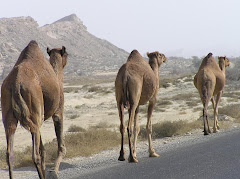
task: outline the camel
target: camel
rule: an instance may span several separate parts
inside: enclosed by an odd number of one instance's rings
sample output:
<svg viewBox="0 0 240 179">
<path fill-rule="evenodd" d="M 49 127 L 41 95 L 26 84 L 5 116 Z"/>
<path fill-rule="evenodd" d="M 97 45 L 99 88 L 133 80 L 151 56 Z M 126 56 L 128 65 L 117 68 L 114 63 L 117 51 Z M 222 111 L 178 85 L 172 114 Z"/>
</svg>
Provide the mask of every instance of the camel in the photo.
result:
<svg viewBox="0 0 240 179">
<path fill-rule="evenodd" d="M 229 60 L 225 57 L 218 57 L 219 62 L 219 66 L 216 62 L 212 55 L 212 53 L 209 53 L 203 60 L 197 73 L 194 77 L 194 84 L 198 91 L 200 95 L 201 100 L 203 104 L 203 111 L 204 131 L 204 135 L 207 135 L 211 133 L 211 131 L 209 127 L 208 118 L 208 114 L 207 110 L 209 102 L 211 99 L 214 112 L 214 120 L 213 131 L 214 133 L 218 132 L 219 128 L 217 116 L 218 114 L 218 105 L 221 97 L 223 93 L 223 91 L 225 84 L 225 68 L 230 65 L 230 64 Z M 216 100 L 215 100 L 214 96 L 216 96 Z"/>
<path fill-rule="evenodd" d="M 47 52 L 50 57 L 50 63 L 45 59 L 42 52 L 35 41 L 31 41 L 21 53 L 17 61 L 12 70 L 5 79 L 2 85 L 1 90 L 2 117 L 5 130 L 7 145 L 6 159 L 9 170 L 9 177 L 13 178 L 12 170 L 13 146 L 14 134 L 17 128 L 18 123 L 27 130 L 31 132 L 32 138 L 32 158 L 38 172 L 39 178 L 44 179 L 45 177 L 45 150 L 41 139 L 40 128 L 43 121 L 51 117 L 53 118 L 58 144 L 58 153 L 54 168 L 54 172 L 56 177 L 58 172 L 59 166 L 63 156 L 65 155 L 66 151 L 63 139 L 63 106 L 64 102 L 63 89 L 63 69 L 66 64 L 68 55 L 64 46 L 60 49 L 51 49 L 47 48 Z"/>
<path fill-rule="evenodd" d="M 160 54 L 159 52 L 147 53 L 147 55 L 149 58 L 149 65 L 142 57 L 137 50 L 133 50 L 129 56 L 126 63 L 119 69 L 115 82 L 115 92 L 120 121 L 121 145 L 120 155 L 118 160 L 123 161 L 125 160 L 124 155 L 124 148 L 123 150 L 125 128 L 124 123 L 124 108 L 128 108 L 129 116 L 128 126 L 127 128 L 130 153 L 128 160 L 130 162 L 139 162 L 136 158 L 136 147 L 137 137 L 140 131 L 139 121 L 138 116 L 139 110 L 139 106 L 145 104 L 149 101 L 148 109 L 147 122 L 146 129 L 148 137 L 149 149 L 149 157 L 157 157 L 159 156 L 154 150 L 152 146 L 152 141 L 151 137 L 152 131 L 152 125 L 151 118 L 154 107 L 156 103 L 156 98 L 159 86 L 159 73 L 158 71 L 161 64 L 167 60 L 164 54 Z M 134 137 L 133 150 L 132 147 L 132 143 L 131 139 L 132 133 L 132 123 L 134 120 Z"/>
</svg>

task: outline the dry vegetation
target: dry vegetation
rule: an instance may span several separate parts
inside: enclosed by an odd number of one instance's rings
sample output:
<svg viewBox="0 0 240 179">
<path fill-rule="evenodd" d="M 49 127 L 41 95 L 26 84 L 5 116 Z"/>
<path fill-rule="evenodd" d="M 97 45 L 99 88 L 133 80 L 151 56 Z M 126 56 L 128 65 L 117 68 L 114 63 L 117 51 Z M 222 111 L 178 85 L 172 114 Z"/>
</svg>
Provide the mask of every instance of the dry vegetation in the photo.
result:
<svg viewBox="0 0 240 179">
<path fill-rule="evenodd" d="M 71 125 L 65 134 L 65 138 L 67 150 L 66 158 L 70 158 L 78 156 L 89 156 L 104 150 L 120 145 L 120 134 L 118 130 L 119 126 L 109 125 L 107 122 L 103 121 L 98 124 L 85 129 L 76 125 Z M 170 95 L 159 96 L 153 113 L 158 112 L 164 115 L 164 112 L 170 108 L 174 108 L 173 104 L 180 115 L 186 115 L 186 109 L 192 109 L 193 113 L 196 112 L 202 111 L 200 100 L 197 91 L 193 91 L 192 93 L 181 93 L 175 92 Z M 88 99 L 94 99 L 96 95 L 103 96 L 111 94 L 114 94 L 114 87 L 101 86 L 101 82 L 113 82 L 113 79 L 91 79 L 91 80 L 83 78 L 81 81 L 77 80 L 73 80 L 67 81 L 69 86 L 64 88 L 64 93 L 77 93 L 80 91 L 85 91 L 83 98 Z M 154 139 L 179 135 L 183 135 L 190 132 L 195 129 L 203 129 L 202 120 L 194 120 L 194 121 L 186 119 L 187 120 L 180 120 L 172 122 L 168 121 L 157 123 L 153 125 L 153 132 L 152 136 Z M 32 164 L 31 147 L 27 147 L 22 151 L 14 151 L 14 166 L 17 167 L 27 166 Z M 239 113 L 240 104 L 232 103 L 219 108 L 219 114 L 224 114 L 235 119 L 235 123 L 240 117 L 240 111 Z M 46 157 L 46 162 L 48 165 L 52 165 L 56 157 L 57 145 L 56 140 L 45 144 L 47 156 Z M 81 109 L 86 107 L 85 103 L 81 105 L 77 104 L 72 107 L 72 108 L 65 112 L 66 116 L 69 120 L 76 120 L 81 114 Z M 164 78 L 160 80 L 161 87 L 166 89 L 173 85 L 177 85 L 180 83 L 179 78 Z M 236 102 L 240 97 L 240 92 L 236 91 L 224 92 L 223 98 L 224 96 L 228 102 Z M 6 168 L 5 156 L 5 149 L 0 149 L 0 168 Z M 139 135 L 139 140 L 147 140 L 146 131 L 145 126 L 142 126 Z M 221 129 L 231 127 L 230 121 L 220 121 L 220 125 Z M 148 105 L 141 107 L 140 113 L 144 115 L 140 116 L 146 118 Z M 187 76 L 181 80 L 187 82 L 192 82 L 192 76 Z M 116 112 L 109 111 L 105 112 L 107 116 L 112 116 L 116 115 Z M 115 107 L 110 105 L 109 109 L 113 109 Z M 210 120 L 210 125 L 212 125 L 212 120 Z M 126 119 L 124 123 L 128 123 Z"/>
<path fill-rule="evenodd" d="M 71 133 L 65 134 L 65 139 L 67 150 L 66 158 L 70 158 L 78 156 L 89 156 L 99 152 L 120 145 L 120 133 L 117 131 L 112 131 L 105 128 L 105 126 L 110 127 L 104 123 L 101 123 L 97 126 L 91 127 L 90 129 L 86 130 L 78 126 L 72 126 L 67 130 Z M 177 122 L 167 122 L 155 124 L 153 126 L 153 137 L 154 139 L 166 137 L 170 137 L 174 135 L 181 135 L 191 131 L 192 130 L 197 128 L 201 128 L 201 122 L 198 121 L 190 123 L 187 123 L 183 121 L 179 121 Z M 14 154 L 14 166 L 17 168 L 26 166 L 33 165 L 31 153 L 31 147 L 27 147 L 23 152 L 15 151 Z M 46 162 L 48 165 L 52 165 L 56 158 L 57 144 L 56 140 L 45 144 L 46 154 L 47 154 L 46 158 Z M 5 155 L 5 150 L 1 148 L 0 153 L 0 168 L 6 168 Z M 140 140 L 147 140 L 146 134 L 146 130 L 142 127 L 141 132 L 140 130 L 139 136 Z"/>
</svg>

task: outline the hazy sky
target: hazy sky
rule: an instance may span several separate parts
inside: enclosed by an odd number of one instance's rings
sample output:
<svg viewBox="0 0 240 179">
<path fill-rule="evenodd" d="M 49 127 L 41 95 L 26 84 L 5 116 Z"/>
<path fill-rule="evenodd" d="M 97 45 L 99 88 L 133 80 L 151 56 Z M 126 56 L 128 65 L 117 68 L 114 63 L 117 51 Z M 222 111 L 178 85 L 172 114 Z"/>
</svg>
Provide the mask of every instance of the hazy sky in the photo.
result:
<svg viewBox="0 0 240 179">
<path fill-rule="evenodd" d="M 0 3 L 0 18 L 5 17 L 32 16 L 38 22 L 40 26 L 51 23 L 65 16 L 75 13 L 83 22 L 86 25 L 89 32 L 98 37 L 109 41 L 115 45 L 129 52 L 136 48 L 142 55 L 148 51 L 158 51 L 164 53 L 168 56 L 172 55 L 181 56 L 205 56 L 208 52 L 212 52 L 216 56 L 226 55 L 230 57 L 233 56 L 240 56 L 240 0 L 63 0 L 43 0 L 39 1 L 27 0 L 16 1 L 6 0 Z"/>
</svg>

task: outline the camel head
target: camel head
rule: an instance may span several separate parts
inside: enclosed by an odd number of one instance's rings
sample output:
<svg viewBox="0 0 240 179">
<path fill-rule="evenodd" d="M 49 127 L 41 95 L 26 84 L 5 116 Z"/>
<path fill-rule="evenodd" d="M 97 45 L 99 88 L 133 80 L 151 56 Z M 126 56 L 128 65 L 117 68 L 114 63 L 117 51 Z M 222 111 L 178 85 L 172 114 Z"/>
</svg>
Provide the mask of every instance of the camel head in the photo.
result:
<svg viewBox="0 0 240 179">
<path fill-rule="evenodd" d="M 220 68 L 222 66 L 228 67 L 230 64 L 228 57 L 227 59 L 226 56 L 223 57 L 218 57 L 219 64 Z"/>
<path fill-rule="evenodd" d="M 61 50 L 61 48 L 57 48 L 50 50 L 47 46 L 47 52 L 50 57 L 50 62 L 54 69 L 55 68 L 57 67 L 55 66 L 61 66 L 63 69 L 64 67 L 65 66 L 67 62 L 67 58 L 68 54 L 66 51 L 66 49 L 63 45 Z"/>
<path fill-rule="evenodd" d="M 150 65 L 154 63 L 157 63 L 159 68 L 161 64 L 166 61 L 166 59 L 165 55 L 160 53 L 157 51 L 156 52 L 152 52 L 152 53 L 147 52 L 147 56 L 149 57 L 149 63 Z"/>
</svg>

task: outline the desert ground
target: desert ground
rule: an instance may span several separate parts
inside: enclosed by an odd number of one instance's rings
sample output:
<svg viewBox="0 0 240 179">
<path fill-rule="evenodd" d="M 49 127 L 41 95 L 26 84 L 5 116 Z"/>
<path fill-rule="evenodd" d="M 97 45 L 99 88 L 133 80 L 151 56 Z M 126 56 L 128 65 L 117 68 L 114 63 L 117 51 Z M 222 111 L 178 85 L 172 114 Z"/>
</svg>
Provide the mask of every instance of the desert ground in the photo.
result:
<svg viewBox="0 0 240 179">
<path fill-rule="evenodd" d="M 106 127 L 111 130 L 119 131 L 119 120 L 115 97 L 114 78 L 115 80 L 116 73 L 112 73 L 110 74 L 104 74 L 100 77 L 86 79 L 82 81 L 74 80 L 66 80 L 64 84 L 65 107 L 64 112 L 64 133 L 67 134 L 70 126 L 79 126 L 86 129 L 90 128 L 92 126 Z M 200 100 L 199 95 L 193 84 L 193 75 L 186 75 L 179 77 L 171 77 L 167 76 L 160 78 L 160 86 L 157 98 L 157 103 L 153 112 L 152 122 L 153 124 L 168 121 L 172 122 L 180 120 L 190 122 L 196 120 L 202 120 L 202 104 Z M 220 132 L 226 128 L 232 128 L 240 126 L 237 120 L 239 116 L 239 111 L 236 105 L 239 105 L 240 93 L 238 85 L 234 84 L 226 84 L 224 94 L 220 101 L 218 118 L 224 126 L 220 126 L 221 128 Z M 32 145 L 31 134 L 19 125 L 18 126 L 14 142 L 14 150 L 23 151 L 26 147 Z M 41 131 L 43 142 L 46 143 L 56 139 L 52 119 L 48 119 L 42 124 Z M 193 137 L 203 136 L 202 129 L 198 129 L 186 134 L 187 136 L 174 136 L 172 139 L 170 138 L 154 140 L 154 145 L 162 146 L 162 144 L 173 143 L 179 140 L 182 140 L 190 135 Z M 24 168 L 16 169 L 14 175 L 24 179 L 28 172 L 30 178 L 37 175 L 36 171 L 30 167 L 28 169 Z M 147 108 L 147 104 L 140 107 L 140 124 L 143 128 L 146 124 Z M 4 128 L 2 122 L 0 124 L 0 149 L 6 149 L 6 144 Z M 69 159 L 65 158 L 62 163 L 71 163 L 80 160 L 81 162 L 85 161 L 85 163 L 95 157 L 81 158 L 80 157 Z M 116 159 L 119 152 L 119 147 L 115 147 L 113 151 L 105 151 L 108 153 L 112 153 L 111 160 Z M 138 145 L 141 150 L 147 146 L 146 140 L 138 143 Z M 210 119 L 213 119 L 213 114 L 212 105 L 209 103 L 209 115 Z M 8 178 L 8 170 L 1 170 L 3 178 Z M 128 118 L 127 111 L 125 111 L 125 124 Z M 107 157 L 104 154 L 102 158 Z"/>
<path fill-rule="evenodd" d="M 79 126 L 87 129 L 92 126 L 107 126 L 107 128 L 118 130 L 119 126 L 119 120 L 115 97 L 114 78 L 107 75 L 109 74 L 105 74 L 104 79 L 110 79 L 108 80 L 101 80 L 98 82 L 89 80 L 87 86 L 86 84 L 67 82 L 64 85 L 65 106 L 64 113 L 64 132 L 66 133 L 71 125 Z M 202 114 L 202 105 L 199 96 L 193 84 L 193 76 L 189 75 L 181 78 L 174 78 L 174 80 L 166 79 L 164 81 L 164 86 L 159 88 L 157 99 L 157 104 L 154 110 L 152 120 L 153 124 L 165 121 L 173 121 L 182 120 L 189 121 L 198 120 Z M 31 145 L 31 134 L 19 125 L 18 126 L 15 136 L 14 145 L 14 150 L 21 150 Z M 51 141 L 56 138 L 55 135 L 52 119 L 47 119 L 42 125 L 41 132 L 44 143 Z M 146 125 L 147 104 L 140 107 L 140 125 Z M 6 145 L 4 128 L 2 122 L 0 124 L 0 145 L 3 149 Z M 221 97 L 220 108 L 230 102 L 232 103 L 236 103 L 240 100 L 236 99 L 232 100 L 228 97 Z M 220 114 L 220 120 L 234 121 L 232 117 Z M 210 104 L 209 108 L 209 112 L 212 116 L 212 108 Z M 125 119 L 127 120 L 127 115 L 125 115 Z M 227 84 L 225 89 L 228 89 Z"/>
</svg>

